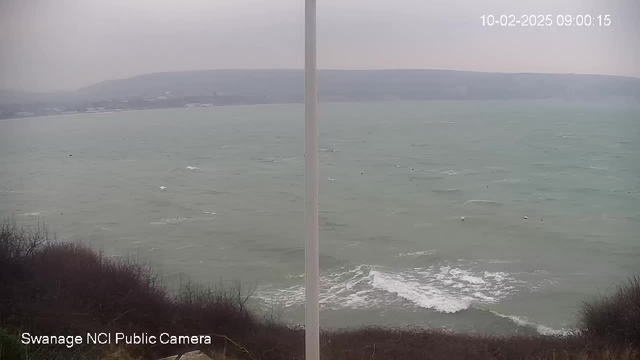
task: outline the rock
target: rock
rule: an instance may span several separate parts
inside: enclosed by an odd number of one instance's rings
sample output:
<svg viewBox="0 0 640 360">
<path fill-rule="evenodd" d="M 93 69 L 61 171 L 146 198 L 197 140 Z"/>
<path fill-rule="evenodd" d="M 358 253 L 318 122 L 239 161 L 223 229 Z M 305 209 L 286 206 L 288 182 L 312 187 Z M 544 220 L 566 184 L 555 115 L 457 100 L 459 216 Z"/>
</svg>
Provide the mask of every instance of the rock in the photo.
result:
<svg viewBox="0 0 640 360">
<path fill-rule="evenodd" d="M 178 359 L 178 355 L 174 355 L 172 356 L 171 356 L 159 359 L 157 360 L 176 360 Z"/>
<path fill-rule="evenodd" d="M 210 357 L 198 350 L 194 351 L 192 351 L 184 354 L 178 359 L 180 360 L 212 360 Z"/>
<path fill-rule="evenodd" d="M 187 353 L 180 355 L 175 355 L 159 359 L 157 360 L 212 360 L 210 357 L 198 350 L 194 351 L 188 352 Z"/>
</svg>

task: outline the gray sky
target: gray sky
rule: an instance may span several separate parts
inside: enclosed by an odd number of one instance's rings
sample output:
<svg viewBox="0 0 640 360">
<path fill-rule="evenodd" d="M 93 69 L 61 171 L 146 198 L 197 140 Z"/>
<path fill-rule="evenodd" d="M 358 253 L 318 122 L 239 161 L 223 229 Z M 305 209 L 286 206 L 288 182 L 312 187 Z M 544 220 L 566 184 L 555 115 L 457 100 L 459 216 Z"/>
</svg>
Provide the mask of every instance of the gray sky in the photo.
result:
<svg viewBox="0 0 640 360">
<path fill-rule="evenodd" d="M 304 41 L 303 26 L 304 0 L 0 0 L 0 87 L 37 91 L 73 89 L 104 80 L 153 72 L 235 68 L 302 68 Z M 318 0 L 318 60 L 320 68 L 343 69 L 369 69 L 418 68 L 513 72 L 592 73 L 640 77 L 640 0 Z M 481 17 L 487 15 L 515 14 L 518 19 L 525 14 L 563 15 L 611 15 L 611 27 L 483 27 Z"/>
</svg>

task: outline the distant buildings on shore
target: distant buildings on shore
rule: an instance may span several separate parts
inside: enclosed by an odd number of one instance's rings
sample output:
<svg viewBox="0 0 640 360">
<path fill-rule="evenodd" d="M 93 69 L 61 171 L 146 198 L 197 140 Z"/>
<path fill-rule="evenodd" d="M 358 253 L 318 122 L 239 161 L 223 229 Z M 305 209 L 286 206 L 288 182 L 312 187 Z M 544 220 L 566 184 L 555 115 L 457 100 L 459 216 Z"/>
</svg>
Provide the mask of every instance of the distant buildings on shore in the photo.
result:
<svg viewBox="0 0 640 360">
<path fill-rule="evenodd" d="M 96 113 L 117 112 L 129 110 L 137 110 L 171 108 L 185 108 L 208 107 L 224 105 L 237 105 L 270 103 L 269 99 L 265 97 L 231 94 L 225 94 L 214 92 L 204 95 L 182 95 L 178 96 L 169 91 L 157 96 L 132 97 L 125 99 L 112 99 L 100 101 L 82 101 L 59 103 L 0 104 L 0 119 L 22 118 L 27 117 L 74 114 L 83 113 Z"/>
</svg>

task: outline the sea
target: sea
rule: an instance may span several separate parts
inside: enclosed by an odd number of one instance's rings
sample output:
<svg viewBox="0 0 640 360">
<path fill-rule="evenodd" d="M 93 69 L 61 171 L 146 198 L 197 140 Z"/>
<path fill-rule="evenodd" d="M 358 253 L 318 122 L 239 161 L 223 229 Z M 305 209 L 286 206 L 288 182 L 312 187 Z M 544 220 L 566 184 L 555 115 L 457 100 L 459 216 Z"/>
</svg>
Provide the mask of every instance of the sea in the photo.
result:
<svg viewBox="0 0 640 360">
<path fill-rule="evenodd" d="M 319 104 L 321 323 L 327 329 L 367 326 L 420 327 L 478 334 L 562 334 L 574 329 L 582 303 L 607 294 L 628 277 L 640 273 L 640 105 L 536 102 L 392 102 Z M 213 286 L 239 283 L 252 294 L 251 305 L 259 313 L 295 325 L 304 323 L 304 109 L 302 104 L 289 104 L 134 111 L 6 120 L 0 123 L 0 217 L 28 227 L 44 223 L 60 240 L 86 243 L 113 260 L 132 259 L 149 264 L 171 289 L 190 280 Z"/>
</svg>

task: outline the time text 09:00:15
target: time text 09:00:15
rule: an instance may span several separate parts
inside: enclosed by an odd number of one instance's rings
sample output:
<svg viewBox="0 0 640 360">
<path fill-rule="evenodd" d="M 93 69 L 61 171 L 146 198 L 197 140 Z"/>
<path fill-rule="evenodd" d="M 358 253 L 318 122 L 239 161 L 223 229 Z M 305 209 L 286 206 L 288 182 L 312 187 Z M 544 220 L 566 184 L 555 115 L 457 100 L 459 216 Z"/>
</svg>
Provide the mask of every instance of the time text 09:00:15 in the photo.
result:
<svg viewBox="0 0 640 360">
<path fill-rule="evenodd" d="M 505 14 L 501 15 L 481 15 L 482 26 L 488 26 L 513 27 L 517 26 L 526 27 L 564 26 L 589 27 L 607 27 L 611 25 L 611 19 L 610 15 L 556 15 L 524 15 L 518 16 L 511 14 Z"/>
</svg>

